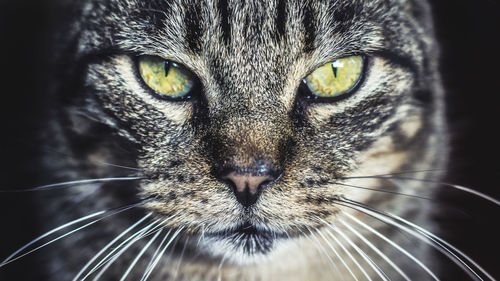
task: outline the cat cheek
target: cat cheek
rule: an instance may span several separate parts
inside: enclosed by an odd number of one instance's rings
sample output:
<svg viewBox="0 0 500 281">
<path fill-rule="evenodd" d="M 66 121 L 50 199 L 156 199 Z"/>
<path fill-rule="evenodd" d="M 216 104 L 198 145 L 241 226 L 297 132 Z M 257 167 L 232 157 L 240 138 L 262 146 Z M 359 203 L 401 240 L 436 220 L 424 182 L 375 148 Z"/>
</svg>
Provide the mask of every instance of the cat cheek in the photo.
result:
<svg viewBox="0 0 500 281">
<path fill-rule="evenodd" d="M 411 116 L 413 117 L 408 118 L 401 123 L 399 127 L 399 129 L 406 139 L 413 139 L 423 128 L 423 124 L 422 119 L 416 116 Z"/>
</svg>

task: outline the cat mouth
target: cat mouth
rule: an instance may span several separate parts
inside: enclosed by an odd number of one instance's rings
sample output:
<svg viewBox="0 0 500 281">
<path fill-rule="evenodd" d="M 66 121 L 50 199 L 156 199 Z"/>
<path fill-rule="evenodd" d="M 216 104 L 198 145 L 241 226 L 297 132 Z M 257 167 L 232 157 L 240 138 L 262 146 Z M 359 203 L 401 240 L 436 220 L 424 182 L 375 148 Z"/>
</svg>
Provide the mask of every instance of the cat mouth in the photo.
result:
<svg viewBox="0 0 500 281">
<path fill-rule="evenodd" d="M 285 239 L 289 237 L 286 234 L 268 230 L 256 226 L 249 222 L 246 222 L 233 228 L 215 232 L 208 234 L 208 236 L 228 242 L 236 248 L 242 249 L 247 254 L 265 254 L 271 251 L 273 248 L 275 241 L 279 239 Z"/>
</svg>

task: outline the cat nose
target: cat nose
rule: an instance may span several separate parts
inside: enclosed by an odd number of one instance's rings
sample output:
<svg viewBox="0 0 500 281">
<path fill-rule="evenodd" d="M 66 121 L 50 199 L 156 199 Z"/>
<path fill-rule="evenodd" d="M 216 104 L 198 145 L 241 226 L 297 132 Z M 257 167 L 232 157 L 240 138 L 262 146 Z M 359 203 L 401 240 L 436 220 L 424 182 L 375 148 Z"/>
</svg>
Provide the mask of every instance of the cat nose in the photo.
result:
<svg viewBox="0 0 500 281">
<path fill-rule="evenodd" d="M 243 172 L 237 172 L 241 169 L 235 169 L 228 172 L 221 178 L 227 181 L 231 184 L 236 197 L 237 201 L 245 207 L 249 207 L 255 203 L 258 199 L 261 193 L 262 187 L 269 183 L 278 177 L 272 175 L 271 171 L 259 169 L 259 173 Z"/>
</svg>

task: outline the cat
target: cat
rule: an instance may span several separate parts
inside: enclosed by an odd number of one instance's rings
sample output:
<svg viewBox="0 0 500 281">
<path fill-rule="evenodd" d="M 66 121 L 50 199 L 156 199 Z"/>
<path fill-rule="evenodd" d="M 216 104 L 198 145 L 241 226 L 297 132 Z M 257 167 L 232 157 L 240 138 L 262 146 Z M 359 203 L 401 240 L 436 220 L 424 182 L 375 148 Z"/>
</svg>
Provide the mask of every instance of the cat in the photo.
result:
<svg viewBox="0 0 500 281">
<path fill-rule="evenodd" d="M 42 132 L 46 151 L 42 165 L 47 182 L 62 182 L 38 187 L 36 204 L 48 235 L 39 237 L 4 260 L 0 267 L 18 259 L 46 238 L 57 239 L 57 247 L 46 246 L 42 263 L 47 280 L 370 280 L 438 280 L 447 276 L 440 271 L 441 253 L 462 268 L 466 276 L 495 280 L 484 270 L 433 233 L 436 229 L 429 216 L 440 209 L 431 203 L 448 159 L 444 98 L 438 66 L 439 52 L 435 40 L 429 4 L 424 0 L 318 1 L 180 1 L 87 0 L 76 3 L 61 3 L 67 21 L 54 36 L 54 60 L 57 66 L 46 126 Z M 495 199 L 479 195 L 497 204 Z"/>
</svg>

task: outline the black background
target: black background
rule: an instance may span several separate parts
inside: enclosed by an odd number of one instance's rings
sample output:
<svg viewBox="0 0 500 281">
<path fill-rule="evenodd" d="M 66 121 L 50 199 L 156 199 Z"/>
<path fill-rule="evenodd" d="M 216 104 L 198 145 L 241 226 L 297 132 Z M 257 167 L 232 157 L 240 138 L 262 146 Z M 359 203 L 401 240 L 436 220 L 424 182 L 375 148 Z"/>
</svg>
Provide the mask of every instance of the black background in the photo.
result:
<svg viewBox="0 0 500 281">
<path fill-rule="evenodd" d="M 441 44 L 441 69 L 447 94 L 448 116 L 451 135 L 451 159 L 446 181 L 468 186 L 500 199 L 499 169 L 500 165 L 499 133 L 500 57 L 500 5 L 497 1 L 485 0 L 433 0 L 437 37 Z M 0 158 L 1 172 L 0 189 L 15 189 L 39 185 L 37 170 L 39 150 L 36 138 L 36 131 L 44 126 L 43 119 L 39 118 L 42 111 L 47 86 L 44 82 L 48 71 L 48 54 L 51 50 L 47 48 L 49 27 L 59 15 L 52 14 L 48 1 L 1 1 L 0 8 L 0 60 L 1 64 L 0 97 Z M 440 199 L 441 205 L 459 207 L 463 212 L 447 211 L 435 217 L 443 226 L 442 235 L 474 258 L 496 277 L 500 278 L 500 254 L 499 207 L 460 192 L 442 192 Z M 39 234 L 36 226 L 43 223 L 33 219 L 33 214 L 37 211 L 29 193 L 0 193 L 0 260 L 5 257 L 21 245 Z M 30 271 L 36 277 L 36 262 L 28 257 L 24 260 L 17 262 L 0 269 L 0 280 L 19 280 L 14 273 Z M 468 280 L 462 275 L 449 275 L 443 280 Z"/>
</svg>

